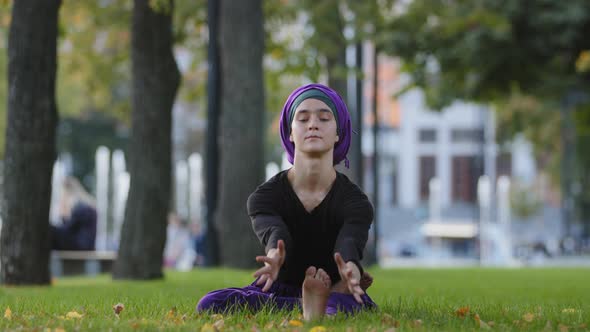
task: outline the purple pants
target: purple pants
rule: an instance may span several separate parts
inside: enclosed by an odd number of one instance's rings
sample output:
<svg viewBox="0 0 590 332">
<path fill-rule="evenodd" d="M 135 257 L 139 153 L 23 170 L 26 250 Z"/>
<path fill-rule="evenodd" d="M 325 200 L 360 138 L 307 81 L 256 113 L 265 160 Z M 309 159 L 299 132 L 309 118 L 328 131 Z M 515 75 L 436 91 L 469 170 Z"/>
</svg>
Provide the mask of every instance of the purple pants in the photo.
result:
<svg viewBox="0 0 590 332">
<path fill-rule="evenodd" d="M 246 308 L 254 311 L 258 311 L 264 306 L 268 306 L 280 309 L 291 310 L 295 308 L 301 308 L 301 297 L 302 291 L 300 287 L 285 284 L 275 281 L 268 292 L 263 292 L 261 286 L 256 286 L 256 280 L 252 284 L 243 288 L 230 288 L 213 291 L 205 295 L 199 302 L 196 309 L 198 312 L 205 311 L 220 313 L 236 308 Z M 358 304 L 351 294 L 338 293 L 332 292 L 329 296 L 325 314 L 329 315 L 333 315 L 340 311 L 348 314 L 352 314 L 361 310 L 367 309 L 376 308 L 376 304 L 372 300 L 367 294 L 362 295 L 363 304 Z"/>
</svg>

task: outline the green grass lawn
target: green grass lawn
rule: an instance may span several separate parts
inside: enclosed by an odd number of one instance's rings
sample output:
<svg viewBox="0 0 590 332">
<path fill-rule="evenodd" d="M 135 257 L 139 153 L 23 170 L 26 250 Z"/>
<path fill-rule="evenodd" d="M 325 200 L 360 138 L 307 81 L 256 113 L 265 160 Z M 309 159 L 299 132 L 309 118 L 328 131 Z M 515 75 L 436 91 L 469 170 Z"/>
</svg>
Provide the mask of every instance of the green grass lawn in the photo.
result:
<svg viewBox="0 0 590 332">
<path fill-rule="evenodd" d="M 194 309 L 199 298 L 210 290 L 234 286 L 244 286 L 251 281 L 250 272 L 219 269 L 201 270 L 185 273 L 167 271 L 165 280 L 145 282 L 113 282 L 108 275 L 95 278 L 58 278 L 51 287 L 0 287 L 0 330 L 59 331 L 158 330 L 213 331 L 217 328 L 224 331 L 291 330 L 306 331 L 321 325 L 328 331 L 349 331 L 438 330 L 450 331 L 487 329 L 501 331 L 513 330 L 537 331 L 541 330 L 568 331 L 588 331 L 590 327 L 590 269 L 570 269 L 394 269 L 390 270 L 370 269 L 376 280 L 368 292 L 380 307 L 376 312 L 365 312 L 353 317 L 341 315 L 318 322 L 300 325 L 300 312 L 279 312 L 268 310 L 255 314 L 243 312 L 221 316 L 217 315 L 195 314 Z M 121 302 L 125 307 L 118 318 L 114 313 L 112 306 Z"/>
</svg>

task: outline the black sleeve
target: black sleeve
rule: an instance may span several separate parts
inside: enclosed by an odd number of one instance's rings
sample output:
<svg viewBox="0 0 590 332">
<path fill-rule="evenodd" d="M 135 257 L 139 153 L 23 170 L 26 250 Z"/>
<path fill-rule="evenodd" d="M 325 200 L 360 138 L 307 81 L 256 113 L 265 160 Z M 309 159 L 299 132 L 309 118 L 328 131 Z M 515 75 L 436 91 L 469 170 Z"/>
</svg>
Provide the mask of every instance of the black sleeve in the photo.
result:
<svg viewBox="0 0 590 332">
<path fill-rule="evenodd" d="M 363 271 L 360 262 L 363 256 L 363 252 L 368 238 L 368 234 L 374 215 L 373 208 L 367 197 L 359 188 L 356 188 L 347 194 L 343 202 L 341 213 L 343 221 L 343 225 L 339 232 L 335 246 L 335 252 L 339 252 L 345 262 L 352 261 L 359 267 L 362 275 Z"/>
<path fill-rule="evenodd" d="M 273 248 L 277 248 L 277 240 L 284 240 L 287 253 L 291 243 L 291 237 L 288 229 L 281 216 L 279 211 L 280 207 L 272 183 L 268 182 L 258 187 L 256 191 L 249 196 L 247 203 L 248 214 L 251 220 L 253 230 L 261 243 L 265 248 L 265 252 Z"/>
</svg>

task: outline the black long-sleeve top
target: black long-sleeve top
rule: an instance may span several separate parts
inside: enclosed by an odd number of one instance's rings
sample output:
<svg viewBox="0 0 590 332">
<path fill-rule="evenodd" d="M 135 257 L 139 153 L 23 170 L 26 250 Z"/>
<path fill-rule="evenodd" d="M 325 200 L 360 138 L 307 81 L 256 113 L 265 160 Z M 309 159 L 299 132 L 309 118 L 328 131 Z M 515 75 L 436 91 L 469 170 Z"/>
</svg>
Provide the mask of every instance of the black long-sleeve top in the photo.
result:
<svg viewBox="0 0 590 332">
<path fill-rule="evenodd" d="M 310 266 L 324 269 L 329 275 L 333 284 L 341 279 L 332 254 L 338 251 L 346 262 L 353 261 L 363 273 L 360 261 L 367 241 L 369 228 L 373 219 L 373 208 L 367 197 L 358 186 L 353 183 L 343 174 L 338 172 L 335 180 L 327 195 L 319 205 L 309 213 L 305 208 L 294 191 L 287 177 L 287 171 L 283 171 L 258 187 L 250 196 L 247 203 L 248 212 L 255 232 L 266 251 L 277 246 L 277 241 L 281 238 L 286 244 L 286 259 L 279 273 L 278 280 L 285 283 L 300 286 L 304 279 L 306 269 Z"/>
</svg>

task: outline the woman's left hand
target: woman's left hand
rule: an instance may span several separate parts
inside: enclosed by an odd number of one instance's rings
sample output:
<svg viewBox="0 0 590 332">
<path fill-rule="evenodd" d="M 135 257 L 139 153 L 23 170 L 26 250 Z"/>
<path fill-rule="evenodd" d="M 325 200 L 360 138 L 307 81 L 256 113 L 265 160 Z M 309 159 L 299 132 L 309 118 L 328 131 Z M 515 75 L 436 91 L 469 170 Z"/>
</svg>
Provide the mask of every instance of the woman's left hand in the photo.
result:
<svg viewBox="0 0 590 332">
<path fill-rule="evenodd" d="M 349 292 L 354 296 L 355 300 L 359 303 L 363 303 L 361 296 L 365 293 L 360 286 L 360 282 L 361 276 L 360 272 L 356 264 L 352 262 L 344 262 L 343 258 L 339 253 L 335 253 L 334 258 L 336 263 L 342 280 L 345 284 Z"/>
</svg>

